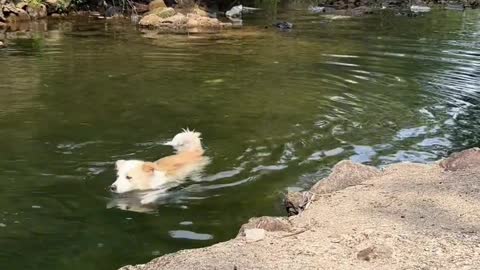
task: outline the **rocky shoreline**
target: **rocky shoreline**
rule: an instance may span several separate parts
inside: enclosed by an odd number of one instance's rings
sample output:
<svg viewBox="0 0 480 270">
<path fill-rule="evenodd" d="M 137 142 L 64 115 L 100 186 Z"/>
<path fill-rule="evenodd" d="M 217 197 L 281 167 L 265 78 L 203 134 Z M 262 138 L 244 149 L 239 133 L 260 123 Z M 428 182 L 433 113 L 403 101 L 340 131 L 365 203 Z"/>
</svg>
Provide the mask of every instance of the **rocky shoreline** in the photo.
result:
<svg viewBox="0 0 480 270">
<path fill-rule="evenodd" d="M 480 269 L 480 149 L 474 148 L 453 155 L 439 162 L 427 165 L 406 163 L 394 164 L 381 169 L 345 161 L 338 163 L 327 178 L 323 179 L 306 192 L 289 194 L 286 200 L 286 207 L 290 217 L 267 217 L 253 218 L 241 228 L 238 236 L 234 239 L 205 248 L 185 250 L 163 256 L 143 265 L 125 266 L 120 270 L 189 269 L 388 269 Z"/>
</svg>

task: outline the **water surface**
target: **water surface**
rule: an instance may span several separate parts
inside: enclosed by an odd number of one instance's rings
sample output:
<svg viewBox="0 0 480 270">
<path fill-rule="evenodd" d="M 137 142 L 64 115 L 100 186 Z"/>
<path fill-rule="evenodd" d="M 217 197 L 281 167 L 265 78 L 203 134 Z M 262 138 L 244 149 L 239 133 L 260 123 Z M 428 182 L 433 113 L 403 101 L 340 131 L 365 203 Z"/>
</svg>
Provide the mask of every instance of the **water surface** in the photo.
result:
<svg viewBox="0 0 480 270">
<path fill-rule="evenodd" d="M 343 159 L 379 166 L 402 161 L 431 162 L 453 151 L 479 145 L 480 117 L 480 15 L 479 11 L 455 12 L 436 11 L 418 18 L 398 17 L 387 14 L 336 21 L 298 11 L 284 11 L 277 14 L 256 14 L 246 20 L 246 29 L 217 35 L 158 35 L 138 32 L 130 23 L 79 20 L 48 23 L 46 32 L 18 34 L 7 49 L 0 51 L 0 138 L 0 269 L 113 269 L 126 264 L 143 263 L 157 256 L 182 249 L 205 246 L 234 237 L 240 225 L 253 216 L 283 214 L 281 199 L 285 191 L 308 188 L 316 180 L 326 175 L 333 164 Z M 207 155 L 213 160 L 200 179 L 190 181 L 159 200 L 154 206 L 145 207 L 128 198 L 112 196 L 105 188 L 115 179 L 114 160 L 131 158 L 153 160 L 172 153 L 163 143 L 186 126 L 203 133 Z M 296 25 L 292 32 L 283 32 L 263 28 L 274 19 L 288 19 Z"/>
</svg>

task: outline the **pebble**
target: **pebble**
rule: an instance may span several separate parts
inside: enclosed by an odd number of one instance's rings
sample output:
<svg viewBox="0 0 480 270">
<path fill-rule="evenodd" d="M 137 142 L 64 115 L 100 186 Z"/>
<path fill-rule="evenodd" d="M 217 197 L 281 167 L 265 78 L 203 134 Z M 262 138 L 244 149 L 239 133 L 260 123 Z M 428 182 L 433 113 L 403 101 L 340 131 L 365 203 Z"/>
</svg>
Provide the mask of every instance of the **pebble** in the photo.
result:
<svg viewBox="0 0 480 270">
<path fill-rule="evenodd" d="M 0 223 L 0 227 L 6 227 L 7 225 L 3 223 Z"/>
</svg>

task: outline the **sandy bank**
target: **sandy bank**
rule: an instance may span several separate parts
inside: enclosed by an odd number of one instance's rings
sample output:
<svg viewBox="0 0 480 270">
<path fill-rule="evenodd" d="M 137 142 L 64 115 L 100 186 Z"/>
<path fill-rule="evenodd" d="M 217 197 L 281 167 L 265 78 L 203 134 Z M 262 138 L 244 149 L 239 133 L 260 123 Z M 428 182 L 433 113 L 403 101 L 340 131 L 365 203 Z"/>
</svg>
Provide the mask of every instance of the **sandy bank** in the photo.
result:
<svg viewBox="0 0 480 270">
<path fill-rule="evenodd" d="M 471 149 L 452 156 L 438 163 L 429 165 L 413 164 L 395 164 L 381 170 L 344 161 L 335 166 L 330 176 L 322 180 L 307 195 L 292 194 L 294 208 L 308 201 L 303 198 L 313 198 L 306 210 L 289 218 L 255 218 L 243 226 L 238 236 L 234 239 L 205 248 L 181 251 L 160 257 L 144 265 L 126 266 L 121 270 L 186 269 L 303 269 L 480 269 L 480 149 Z"/>
</svg>

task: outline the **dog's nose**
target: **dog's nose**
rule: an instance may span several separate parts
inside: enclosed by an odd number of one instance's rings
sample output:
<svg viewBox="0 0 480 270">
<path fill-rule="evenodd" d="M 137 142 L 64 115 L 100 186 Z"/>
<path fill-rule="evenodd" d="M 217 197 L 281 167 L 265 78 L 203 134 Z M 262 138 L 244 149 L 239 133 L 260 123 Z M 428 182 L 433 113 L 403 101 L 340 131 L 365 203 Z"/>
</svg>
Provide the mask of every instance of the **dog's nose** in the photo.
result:
<svg viewBox="0 0 480 270">
<path fill-rule="evenodd" d="M 117 186 L 115 185 L 111 185 L 110 188 L 111 191 L 114 192 L 117 190 Z"/>
</svg>

